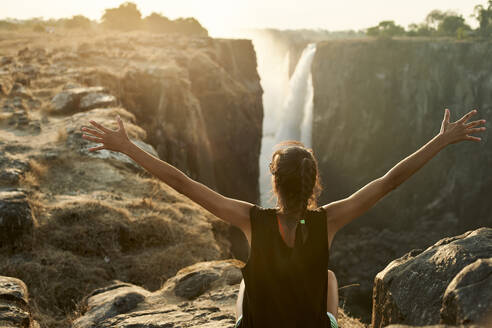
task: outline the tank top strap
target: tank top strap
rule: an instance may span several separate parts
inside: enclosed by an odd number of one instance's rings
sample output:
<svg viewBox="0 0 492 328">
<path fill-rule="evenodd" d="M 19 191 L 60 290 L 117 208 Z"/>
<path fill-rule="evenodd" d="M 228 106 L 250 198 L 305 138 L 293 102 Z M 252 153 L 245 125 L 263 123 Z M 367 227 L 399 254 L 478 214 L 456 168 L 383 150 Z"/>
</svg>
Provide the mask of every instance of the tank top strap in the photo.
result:
<svg viewBox="0 0 492 328">
<path fill-rule="evenodd" d="M 308 211 L 309 215 L 310 225 L 310 231 L 313 244 L 318 245 L 323 251 L 323 255 L 328 258 L 329 254 L 328 245 L 327 219 L 326 212 L 323 207 L 319 207 Z"/>
<path fill-rule="evenodd" d="M 251 240 L 251 248 L 255 248 L 255 244 L 263 244 L 263 242 L 271 237 L 272 227 L 273 229 L 272 221 L 273 223 L 272 217 L 274 217 L 275 209 L 265 208 L 254 204 L 250 210 Z"/>
<path fill-rule="evenodd" d="M 313 222 L 310 223 L 316 228 L 317 231 L 320 235 L 324 235 L 323 234 L 327 237 L 327 221 L 326 212 L 323 207 L 319 207 L 317 208 L 312 210 L 308 210 L 309 219 Z"/>
</svg>

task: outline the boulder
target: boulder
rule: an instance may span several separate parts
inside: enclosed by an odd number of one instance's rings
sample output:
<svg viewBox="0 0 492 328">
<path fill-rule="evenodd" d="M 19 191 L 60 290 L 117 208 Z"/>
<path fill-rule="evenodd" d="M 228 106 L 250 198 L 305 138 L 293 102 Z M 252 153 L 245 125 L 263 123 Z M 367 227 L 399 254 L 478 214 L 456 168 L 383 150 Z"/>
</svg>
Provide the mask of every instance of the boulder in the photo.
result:
<svg viewBox="0 0 492 328">
<path fill-rule="evenodd" d="M 453 325 L 464 324 L 471 322 L 481 322 L 484 318 L 484 314 L 488 311 L 492 312 L 492 257 L 485 259 L 479 259 L 465 267 L 456 275 L 448 286 L 444 294 L 442 307 L 440 312 L 442 323 Z"/>
<path fill-rule="evenodd" d="M 486 309 L 491 307 L 490 296 L 486 297 L 482 300 L 470 298 L 471 292 L 481 296 L 483 286 L 491 285 L 489 281 L 480 282 L 490 270 L 488 261 L 473 263 L 480 259 L 489 259 L 492 253 L 492 228 L 481 228 L 474 231 L 470 231 L 458 236 L 445 238 L 424 250 L 415 250 L 392 262 L 382 271 L 377 274 L 374 282 L 372 323 L 373 327 L 383 327 L 389 324 L 429 325 L 440 323 L 441 312 L 448 321 L 455 321 L 467 323 L 477 323 L 486 313 Z M 473 306 L 480 306 L 481 311 L 470 311 Z M 460 313 L 463 309 L 467 313 Z"/>
<path fill-rule="evenodd" d="M 28 291 L 26 285 L 21 280 L 11 277 L 0 276 L 0 327 L 14 327 L 23 328 L 38 327 L 36 323 L 31 318 L 28 300 Z"/>
<path fill-rule="evenodd" d="M 25 234 L 31 232 L 34 225 L 34 219 L 33 214 L 25 193 L 22 190 L 13 188 L 0 189 L 0 247 L 6 245 L 12 245 Z"/>
<path fill-rule="evenodd" d="M 131 284 L 123 283 L 119 281 L 115 281 L 110 286 L 94 290 L 87 298 L 88 312 L 74 323 L 74 328 L 79 327 L 97 327 L 102 326 L 104 321 L 113 317 L 130 312 L 136 308 L 147 296 L 151 295 L 150 292 L 142 288 Z"/>
<path fill-rule="evenodd" d="M 213 286 L 222 285 L 232 285 L 240 283 L 242 278 L 242 275 L 238 266 L 231 265 L 231 262 L 225 262 L 222 261 L 214 263 L 206 262 L 196 264 L 178 272 L 175 277 L 169 279 L 163 287 L 163 290 L 174 293 L 176 296 L 191 300 L 201 295 Z M 239 265 L 239 262 L 235 263 Z"/>
<path fill-rule="evenodd" d="M 51 101 L 53 113 L 60 114 L 67 114 L 87 110 L 98 107 L 107 107 L 114 104 L 116 100 L 113 96 L 106 94 L 104 87 L 83 87 L 79 88 L 73 88 L 64 90 L 53 97 Z"/>
<path fill-rule="evenodd" d="M 90 93 L 83 97 L 80 101 L 80 109 L 83 110 L 89 110 L 95 108 L 108 107 L 112 106 L 116 104 L 116 98 L 113 96 L 108 94 L 97 92 L 95 93 Z"/>
</svg>

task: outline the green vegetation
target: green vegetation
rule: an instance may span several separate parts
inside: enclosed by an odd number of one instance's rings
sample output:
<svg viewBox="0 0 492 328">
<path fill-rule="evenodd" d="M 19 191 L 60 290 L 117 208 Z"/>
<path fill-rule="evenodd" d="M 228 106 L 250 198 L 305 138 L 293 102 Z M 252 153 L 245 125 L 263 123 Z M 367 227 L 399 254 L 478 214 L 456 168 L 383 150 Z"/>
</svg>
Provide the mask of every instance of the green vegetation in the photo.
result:
<svg viewBox="0 0 492 328">
<path fill-rule="evenodd" d="M 180 18 L 171 20 L 159 13 L 154 12 L 142 19 L 142 15 L 136 4 L 131 2 L 124 2 L 119 7 L 106 9 L 101 18 L 101 24 L 82 15 L 76 15 L 71 18 L 53 19 L 46 20 L 39 17 L 23 20 L 10 19 L 0 20 L 0 30 L 27 30 L 41 33 L 57 31 L 65 29 L 75 30 L 73 29 L 88 30 L 98 28 L 123 31 L 144 30 L 156 33 L 173 33 L 191 35 L 208 36 L 208 31 L 194 18 Z"/>
<path fill-rule="evenodd" d="M 485 38 L 492 38 L 492 0 L 489 0 L 487 8 L 481 5 L 477 5 L 475 8 L 475 18 L 479 21 L 478 36 Z"/>
<path fill-rule="evenodd" d="M 433 10 L 427 16 L 424 22 L 417 24 L 410 24 L 407 29 L 397 24 L 393 21 L 382 21 L 376 26 L 371 27 L 366 30 L 366 36 L 382 38 L 391 38 L 397 36 L 413 36 L 436 37 L 450 37 L 460 39 L 467 39 L 471 38 L 480 39 L 487 39 L 492 38 L 492 0 L 488 0 L 487 6 L 479 5 L 475 6 L 475 13 L 473 16 L 479 23 L 479 27 L 474 30 L 467 24 L 463 16 L 451 11 L 444 12 L 439 10 Z"/>
</svg>

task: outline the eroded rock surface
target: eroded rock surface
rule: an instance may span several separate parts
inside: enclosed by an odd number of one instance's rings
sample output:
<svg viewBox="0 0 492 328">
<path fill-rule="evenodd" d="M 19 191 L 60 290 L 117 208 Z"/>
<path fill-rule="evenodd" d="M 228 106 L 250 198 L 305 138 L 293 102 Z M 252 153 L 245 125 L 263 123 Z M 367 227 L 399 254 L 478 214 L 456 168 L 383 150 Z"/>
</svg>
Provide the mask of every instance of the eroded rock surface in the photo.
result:
<svg viewBox="0 0 492 328">
<path fill-rule="evenodd" d="M 32 319 L 29 306 L 29 301 L 28 290 L 25 284 L 21 280 L 11 277 L 0 276 L 0 327 L 23 328 L 39 328 L 39 325 Z"/>
<path fill-rule="evenodd" d="M 140 287 L 116 281 L 113 285 L 93 291 L 87 298 L 87 312 L 73 323 L 75 328 L 110 327 L 205 327 L 232 327 L 235 322 L 234 306 L 241 277 L 240 268 L 244 263 L 234 260 L 204 262 L 193 265 L 178 272 L 176 276 L 168 280 L 161 289 L 152 293 Z"/>
<path fill-rule="evenodd" d="M 186 327 L 233 328 L 236 319 L 235 308 L 239 287 L 242 277 L 240 269 L 245 263 L 237 260 L 223 260 L 197 263 L 181 270 L 173 277 L 167 280 L 160 289 L 152 293 L 140 287 L 117 281 L 109 286 L 95 290 L 86 297 L 87 310 L 81 317 L 75 320 L 73 328 L 115 327 Z M 361 322 L 346 315 L 343 310 L 339 308 L 339 319 L 340 327 L 353 328 L 364 328 Z"/>
<path fill-rule="evenodd" d="M 384 270 L 377 274 L 374 283 L 372 322 L 373 327 L 382 327 L 394 323 L 414 325 L 426 325 L 442 323 L 451 324 L 477 324 L 481 322 L 492 308 L 491 296 L 481 294 L 490 292 L 481 289 L 490 285 L 490 264 L 492 252 L 492 228 L 481 228 L 458 236 L 445 238 L 425 250 L 415 250 L 398 259 L 391 262 Z"/>
<path fill-rule="evenodd" d="M 74 113 L 78 111 L 83 111 L 95 108 L 105 108 L 116 104 L 116 99 L 114 96 L 104 93 L 105 89 L 99 86 L 91 87 L 68 88 L 54 96 L 51 101 L 53 108 L 53 112 L 57 114 L 67 114 Z"/>
</svg>

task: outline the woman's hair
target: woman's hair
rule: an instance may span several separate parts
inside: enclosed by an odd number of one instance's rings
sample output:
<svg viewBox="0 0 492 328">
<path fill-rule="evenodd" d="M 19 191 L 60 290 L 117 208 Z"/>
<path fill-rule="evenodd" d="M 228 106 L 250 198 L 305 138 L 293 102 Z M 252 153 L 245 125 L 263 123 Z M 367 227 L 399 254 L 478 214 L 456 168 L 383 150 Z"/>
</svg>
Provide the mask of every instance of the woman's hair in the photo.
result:
<svg viewBox="0 0 492 328">
<path fill-rule="evenodd" d="M 317 205 L 317 198 L 321 191 L 321 187 L 318 170 L 318 166 L 312 150 L 305 147 L 302 143 L 295 141 L 286 141 L 277 145 L 278 149 L 273 153 L 270 165 L 270 170 L 272 177 L 273 192 L 277 195 L 279 202 L 280 210 L 285 213 L 299 213 L 303 218 L 307 209 L 314 209 Z"/>
</svg>

